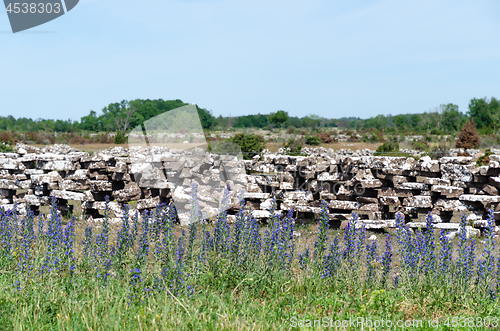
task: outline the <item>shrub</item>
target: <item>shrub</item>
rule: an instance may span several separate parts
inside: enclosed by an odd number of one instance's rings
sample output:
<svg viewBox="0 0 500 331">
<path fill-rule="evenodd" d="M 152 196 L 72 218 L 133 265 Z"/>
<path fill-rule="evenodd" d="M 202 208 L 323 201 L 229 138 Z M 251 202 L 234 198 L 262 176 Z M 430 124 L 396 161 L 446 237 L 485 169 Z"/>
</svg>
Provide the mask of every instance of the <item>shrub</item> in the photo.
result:
<svg viewBox="0 0 500 331">
<path fill-rule="evenodd" d="M 111 138 L 108 133 L 101 133 L 93 137 L 92 140 L 93 143 L 98 143 L 109 144 L 115 141 Z"/>
<path fill-rule="evenodd" d="M 440 142 L 438 146 L 436 146 L 430 151 L 429 155 L 432 159 L 436 159 L 436 160 L 442 157 L 445 157 L 450 156 L 450 151 L 449 153 L 450 147 L 450 146 L 448 143 L 444 142 Z"/>
<path fill-rule="evenodd" d="M 376 136 L 378 135 L 372 134 L 367 138 L 367 141 L 371 143 L 375 143 L 379 141 L 378 137 Z"/>
<path fill-rule="evenodd" d="M 6 144 L 12 144 L 13 142 L 13 140 L 11 136 L 7 131 L 3 131 L 0 135 L 0 142 L 2 142 Z"/>
<path fill-rule="evenodd" d="M 228 140 L 223 140 L 219 141 L 215 141 L 211 142 L 208 146 L 208 149 L 211 153 L 224 155 L 227 154 L 236 156 L 241 153 L 241 149 L 239 145 L 235 143 Z"/>
<path fill-rule="evenodd" d="M 485 154 L 479 157 L 477 161 L 476 162 L 477 166 L 481 166 L 489 164 L 490 158 L 489 160 L 489 156 L 494 154 L 489 148 L 485 150 Z"/>
<path fill-rule="evenodd" d="M 444 133 L 443 131 L 438 128 L 433 128 L 430 133 L 434 135 L 443 135 Z"/>
<path fill-rule="evenodd" d="M 477 132 L 475 123 L 473 119 L 466 122 L 459 133 L 455 144 L 457 148 L 461 148 L 466 149 L 475 148 L 479 146 L 480 142 L 479 134 Z"/>
<path fill-rule="evenodd" d="M 412 142 L 412 147 L 417 150 L 420 151 L 424 151 L 428 149 L 429 145 L 427 142 L 423 141 L 416 141 Z"/>
<path fill-rule="evenodd" d="M 288 149 L 290 150 L 286 153 L 289 155 L 292 156 L 297 156 L 302 155 L 301 152 L 303 146 L 302 141 L 293 139 L 290 139 L 288 142 L 283 145 L 283 148 Z"/>
<path fill-rule="evenodd" d="M 321 132 L 316 135 L 321 139 L 321 141 L 324 143 L 330 143 L 334 142 L 334 139 L 331 137 L 331 133 L 327 132 Z"/>
<path fill-rule="evenodd" d="M 121 132 L 118 132 L 114 138 L 114 143 L 117 144 L 124 144 L 126 142 L 126 138 L 124 136 Z"/>
<path fill-rule="evenodd" d="M 4 143 L 0 143 L 0 152 L 13 152 L 14 150 L 11 146 Z"/>
<path fill-rule="evenodd" d="M 306 136 L 305 141 L 305 143 L 309 145 L 316 146 L 320 144 L 321 144 L 322 140 L 317 136 Z"/>
<path fill-rule="evenodd" d="M 399 144 L 396 142 L 394 142 L 388 141 L 379 146 L 376 151 L 375 155 L 377 156 L 383 153 L 394 153 L 399 151 Z"/>
<path fill-rule="evenodd" d="M 40 135 L 36 132 L 27 132 L 25 135 L 25 139 L 29 142 L 37 144 L 43 144 L 43 137 L 39 136 Z"/>
<path fill-rule="evenodd" d="M 227 140 L 234 143 L 239 145 L 243 154 L 244 159 L 250 159 L 254 156 L 262 152 L 265 146 L 263 137 L 258 135 L 252 134 L 237 134 L 237 135 Z"/>
</svg>

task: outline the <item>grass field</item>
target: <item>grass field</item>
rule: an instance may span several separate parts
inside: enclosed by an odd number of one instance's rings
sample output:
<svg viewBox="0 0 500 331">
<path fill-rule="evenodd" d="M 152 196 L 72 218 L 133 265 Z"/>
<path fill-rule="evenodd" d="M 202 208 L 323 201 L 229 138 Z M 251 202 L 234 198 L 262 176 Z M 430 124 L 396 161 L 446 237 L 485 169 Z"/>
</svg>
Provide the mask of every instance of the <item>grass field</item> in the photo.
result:
<svg viewBox="0 0 500 331">
<path fill-rule="evenodd" d="M 463 217 L 460 235 L 452 241 L 433 231 L 415 232 L 405 227 L 401 216 L 396 230 L 377 234 L 375 240 L 362 228 L 356 226 L 356 214 L 345 230 L 329 230 L 327 208 L 324 204 L 317 225 L 295 226 L 291 213 L 280 218 L 273 211 L 268 225 L 260 225 L 247 210 L 241 209 L 234 224 L 228 224 L 225 211 L 213 223 L 193 222 L 187 229 L 174 225 L 174 206 L 159 206 L 155 212 L 123 218 L 123 223 L 110 225 L 106 220 L 101 224 L 86 224 L 75 219 L 64 221 L 53 207 L 47 217 L 37 218 L 29 214 L 25 217 L 0 210 L 0 329 L 31 330 L 273 330 L 323 327 L 327 329 L 348 330 L 496 330 L 500 322 L 498 300 L 500 262 L 493 236 L 493 217 L 482 239 L 467 239 Z M 193 199 L 192 219 L 198 216 L 197 199 Z M 427 223 L 432 230 L 432 220 L 429 216 Z M 432 327 L 429 321 L 440 324 Z"/>
</svg>

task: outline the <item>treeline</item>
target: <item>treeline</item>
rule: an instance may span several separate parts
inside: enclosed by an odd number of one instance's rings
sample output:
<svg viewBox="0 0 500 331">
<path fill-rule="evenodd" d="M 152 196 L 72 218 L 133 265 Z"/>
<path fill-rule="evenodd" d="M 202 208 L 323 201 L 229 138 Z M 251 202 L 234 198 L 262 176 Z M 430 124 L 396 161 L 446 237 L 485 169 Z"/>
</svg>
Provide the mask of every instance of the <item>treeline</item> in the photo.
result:
<svg viewBox="0 0 500 331">
<path fill-rule="evenodd" d="M 208 110 L 196 106 L 204 129 L 223 130 L 234 128 L 307 128 L 311 129 L 336 127 L 359 130 L 382 130 L 390 132 L 406 132 L 440 134 L 453 133 L 459 131 L 467 119 L 474 119 L 478 130 L 482 134 L 498 133 L 500 129 L 500 102 L 495 98 L 485 98 L 479 99 L 473 98 L 468 105 L 468 112 L 462 113 L 456 104 L 443 104 L 434 111 L 417 114 L 381 115 L 366 119 L 354 117 L 331 119 L 314 115 L 299 117 L 290 116 L 286 111 L 280 110 L 274 113 L 228 117 L 220 116 L 216 118 Z M 147 120 L 170 110 L 184 106 L 189 105 L 181 100 L 151 100 L 136 99 L 136 100 L 113 103 L 102 109 L 102 113 L 98 115 L 95 111 L 91 111 L 89 115 L 82 117 L 80 121 L 49 120 L 21 118 L 16 119 L 12 116 L 0 117 L 0 131 L 23 132 L 58 132 L 67 133 L 84 131 L 89 132 L 116 132 L 124 134 Z"/>
<path fill-rule="evenodd" d="M 322 128 L 336 127 L 356 130 L 360 131 L 373 129 L 394 132 L 441 134 L 458 132 L 468 119 L 474 119 L 478 130 L 482 134 L 498 133 L 500 129 L 500 102 L 494 97 L 490 99 L 486 98 L 479 99 L 471 99 L 467 113 L 462 113 L 456 104 L 442 104 L 433 111 L 416 114 L 384 115 L 380 115 L 366 119 L 354 117 L 332 119 L 311 115 L 300 118 L 296 117 L 289 117 L 287 112 L 281 111 L 268 115 L 250 115 L 235 117 L 226 117 L 218 116 L 217 121 L 219 127 L 226 128 L 232 127 L 237 128 L 265 128 L 269 127 Z"/>
<path fill-rule="evenodd" d="M 155 100 L 148 100 L 137 99 L 132 101 L 123 101 L 119 103 L 113 103 L 102 109 L 102 115 L 98 116 L 93 110 L 89 115 L 82 118 L 78 129 L 95 132 L 109 132 L 118 131 L 125 132 L 136 127 L 145 121 L 163 113 L 189 104 L 178 99 L 165 101 L 161 99 Z M 217 123 L 213 115 L 208 110 L 196 106 L 201 122 L 203 129 L 209 129 L 214 127 Z"/>
<path fill-rule="evenodd" d="M 94 132 L 125 132 L 136 127 L 145 121 L 170 110 L 189 105 L 178 99 L 176 100 L 148 100 L 137 99 L 130 101 L 124 101 L 117 103 L 113 103 L 102 109 L 102 114 L 98 115 L 95 111 L 90 111 L 89 115 L 82 117 L 80 121 L 64 120 L 51 120 L 23 118 L 16 119 L 12 116 L 0 117 L 0 131 L 21 132 L 40 132 L 38 131 L 68 133 L 81 131 Z M 208 110 L 196 106 L 204 129 L 209 129 L 216 126 L 217 122 L 215 118 Z"/>
<path fill-rule="evenodd" d="M 367 119 L 340 119 L 336 121 L 337 127 L 360 130 L 367 129 L 373 129 L 397 132 L 408 132 L 421 133 L 440 134 L 457 132 L 469 117 L 467 114 L 460 112 L 457 105 L 451 104 L 446 104 L 431 112 L 426 112 L 418 114 L 384 115 L 380 115 Z"/>
</svg>

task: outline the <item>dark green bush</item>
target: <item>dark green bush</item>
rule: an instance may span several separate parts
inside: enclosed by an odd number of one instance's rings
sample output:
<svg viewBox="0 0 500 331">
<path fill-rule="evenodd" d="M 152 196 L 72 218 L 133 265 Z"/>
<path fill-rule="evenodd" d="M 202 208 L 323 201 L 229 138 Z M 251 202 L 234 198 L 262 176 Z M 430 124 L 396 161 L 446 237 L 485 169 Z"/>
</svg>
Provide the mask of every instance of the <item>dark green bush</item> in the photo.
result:
<svg viewBox="0 0 500 331">
<path fill-rule="evenodd" d="M 378 147 L 375 154 L 373 155 L 377 156 L 381 155 L 383 153 L 394 153 L 399 152 L 399 144 L 396 142 L 391 141 L 387 141 Z"/>
<path fill-rule="evenodd" d="M 291 156 L 297 156 L 302 155 L 301 152 L 303 145 L 301 140 L 290 139 L 287 143 L 283 144 L 283 148 L 288 148 L 289 150 L 287 154 Z"/>
<path fill-rule="evenodd" d="M 264 138 L 261 136 L 253 134 L 244 134 L 240 133 L 227 140 L 237 144 L 240 146 L 244 159 L 250 159 L 254 156 L 262 152 L 265 147 Z"/>
<path fill-rule="evenodd" d="M 122 144 L 126 143 L 126 139 L 122 133 L 120 132 L 118 132 L 114 138 L 114 143 L 117 144 Z"/>
<path fill-rule="evenodd" d="M 14 150 L 11 146 L 3 143 L 0 143 L 0 152 L 13 152 Z"/>
<path fill-rule="evenodd" d="M 305 141 L 306 144 L 309 145 L 316 146 L 320 145 L 322 141 L 320 137 L 316 136 L 306 136 Z"/>
</svg>

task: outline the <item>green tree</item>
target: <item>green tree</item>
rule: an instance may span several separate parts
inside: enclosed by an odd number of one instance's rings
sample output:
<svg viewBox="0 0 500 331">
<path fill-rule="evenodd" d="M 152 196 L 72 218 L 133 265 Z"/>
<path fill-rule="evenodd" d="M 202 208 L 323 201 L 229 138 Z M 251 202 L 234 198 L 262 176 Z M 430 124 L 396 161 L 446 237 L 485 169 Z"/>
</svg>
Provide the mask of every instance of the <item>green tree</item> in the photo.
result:
<svg viewBox="0 0 500 331">
<path fill-rule="evenodd" d="M 102 109 L 102 115 L 97 117 L 95 112 L 92 111 L 88 116 L 82 117 L 80 124 L 81 129 L 92 131 L 120 131 L 125 135 L 126 131 L 133 128 L 150 119 L 165 112 L 184 106 L 189 105 L 181 100 L 167 100 L 159 99 L 155 100 L 145 99 L 137 99 L 129 101 L 125 100 L 118 103 L 112 103 Z M 211 112 L 203 108 L 196 106 L 197 110 L 203 129 L 210 129 L 218 124 Z"/>
<path fill-rule="evenodd" d="M 210 111 L 207 110 L 203 108 L 198 108 L 200 107 L 196 106 L 197 110 L 203 129 L 209 129 L 216 126 L 217 125 L 217 121 Z"/>
<path fill-rule="evenodd" d="M 442 129 L 448 132 L 455 132 L 459 130 L 464 116 L 459 110 L 458 105 L 452 104 L 451 103 L 444 105 L 443 103 L 440 107 L 442 112 L 441 126 L 441 130 Z"/>
<path fill-rule="evenodd" d="M 413 114 L 412 116 L 411 114 L 411 125 L 413 128 L 417 128 L 422 121 L 422 117 L 421 116 L 417 114 Z"/>
<path fill-rule="evenodd" d="M 270 122 L 277 124 L 280 128 L 281 127 L 286 123 L 289 118 L 289 116 L 287 112 L 282 110 L 280 110 L 275 113 L 274 114 L 273 112 L 269 118 Z"/>
<path fill-rule="evenodd" d="M 318 126 L 320 122 L 320 117 L 316 115 L 309 115 L 303 118 L 303 126 L 305 127 L 314 128 L 318 127 Z"/>
<path fill-rule="evenodd" d="M 492 97 L 489 101 L 485 96 L 485 98 L 479 99 L 474 98 L 470 101 L 469 105 L 469 109 L 468 116 L 474 119 L 475 122 L 479 131 L 480 132 L 485 134 L 496 133 L 498 129 L 498 125 L 497 123 L 500 118 L 500 105 L 498 100 Z"/>
<path fill-rule="evenodd" d="M 95 111 L 91 110 L 90 114 L 86 116 L 81 118 L 80 124 L 80 128 L 83 130 L 96 132 L 101 130 L 100 126 L 100 122 Z"/>
</svg>

